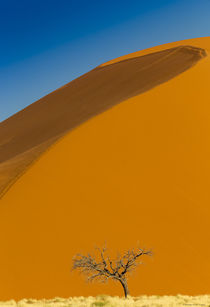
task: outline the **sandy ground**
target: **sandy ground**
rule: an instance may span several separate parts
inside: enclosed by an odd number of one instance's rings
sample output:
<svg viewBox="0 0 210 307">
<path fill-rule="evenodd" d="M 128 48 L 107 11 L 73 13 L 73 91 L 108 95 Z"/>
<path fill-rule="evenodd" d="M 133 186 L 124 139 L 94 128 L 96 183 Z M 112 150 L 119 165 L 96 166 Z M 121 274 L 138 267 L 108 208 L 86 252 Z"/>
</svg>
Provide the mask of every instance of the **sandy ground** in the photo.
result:
<svg viewBox="0 0 210 307">
<path fill-rule="evenodd" d="M 64 299 L 58 297 L 53 299 L 47 300 L 23 299 L 17 302 L 13 300 L 5 302 L 0 302 L 0 307 L 30 307 L 28 306 L 37 307 L 94 307 L 151 307 L 157 307 L 192 306 L 210 306 L 210 295 L 196 296 L 187 296 L 183 295 L 171 296 L 150 296 L 130 297 L 126 299 L 121 298 L 117 297 L 111 297 L 102 295 L 95 297 L 76 297 Z"/>
<path fill-rule="evenodd" d="M 113 295 L 121 295 L 122 291 L 119 285 L 110 282 L 106 285 L 86 284 L 81 276 L 70 271 L 73 255 L 78 252 L 92 251 L 95 244 L 102 245 L 105 240 L 112 253 L 136 246 L 138 240 L 141 247 L 153 248 L 154 256 L 148 259 L 142 259 L 144 263 L 129 280 L 129 286 L 132 296 L 140 293 L 166 295 L 181 293 L 192 295 L 209 293 L 210 267 L 210 236 L 209 227 L 210 211 L 209 207 L 210 199 L 209 187 L 210 181 L 210 104 L 210 59 L 208 55 L 210 48 L 210 37 L 163 46 L 142 52 L 139 56 L 155 52 L 159 59 L 153 65 L 146 79 L 153 75 L 153 69 L 157 70 L 154 86 L 143 92 L 136 92 L 138 85 L 134 77 L 142 74 L 141 68 L 143 64 L 138 67 L 137 53 L 131 60 L 120 63 L 122 59 L 91 72 L 95 84 L 91 88 L 100 89 L 97 74 L 104 69 L 108 77 L 101 87 L 101 94 L 91 92 L 92 98 L 88 100 L 89 87 L 84 87 L 82 104 L 95 98 L 100 102 L 100 98 L 116 96 L 107 110 L 96 115 L 95 111 L 88 115 L 84 112 L 74 125 L 65 120 L 62 125 L 55 126 L 56 116 L 52 118 L 39 130 L 36 125 L 44 123 L 48 113 L 41 113 L 39 107 L 48 109 L 48 102 L 38 103 L 0 125 L 1 145 L 2 177 L 6 177 L 6 167 L 11 174 L 18 166 L 21 174 L 0 201 L 0 240 L 1 244 L 0 263 L 0 300 L 17 299 L 24 297 L 47 298 L 57 296 L 64 297 L 86 295 L 96 295 L 101 292 Z M 30 160 L 36 162 L 28 168 L 28 160 L 23 157 L 27 151 L 30 156 L 33 146 L 39 146 L 39 134 L 42 142 L 49 141 L 67 128 L 71 130 L 51 147 L 45 154 Z M 62 115 L 69 102 L 68 95 L 62 95 L 63 90 L 68 91 L 71 84 L 51 94 L 59 98 L 52 103 L 53 117 L 63 102 Z M 129 70 L 128 63 L 138 68 L 133 75 L 123 73 L 123 64 Z M 13 128 L 7 129 L 9 123 L 20 123 L 16 136 L 12 140 Z M 207 56 L 198 61 L 198 54 L 196 48 L 206 49 Z M 76 96 L 78 82 L 86 82 L 87 74 L 73 83 Z M 189 67 L 189 55 L 192 62 L 192 49 L 196 54 L 196 64 Z M 19 117 L 27 119 L 31 111 L 29 121 L 21 125 Z M 111 83 L 109 69 L 113 69 L 115 76 Z M 188 64 L 177 67 L 183 57 Z M 189 53 L 189 47 L 174 48 L 181 45 L 194 46 Z M 34 130 L 26 129 L 34 122 Z M 81 109 L 74 107 L 75 115 Z M 38 117 L 33 108 L 44 117 Z M 26 171 L 22 175 L 22 162 Z M 18 157 L 21 163 L 13 162 Z M 123 82 L 118 84 L 121 74 Z M 174 65 L 177 70 L 170 72 Z M 127 97 L 123 101 L 122 93 Z M 164 79 L 160 73 L 163 69 Z M 42 99 L 50 99 L 50 95 Z M 58 114 L 59 119 L 65 118 Z"/>
</svg>

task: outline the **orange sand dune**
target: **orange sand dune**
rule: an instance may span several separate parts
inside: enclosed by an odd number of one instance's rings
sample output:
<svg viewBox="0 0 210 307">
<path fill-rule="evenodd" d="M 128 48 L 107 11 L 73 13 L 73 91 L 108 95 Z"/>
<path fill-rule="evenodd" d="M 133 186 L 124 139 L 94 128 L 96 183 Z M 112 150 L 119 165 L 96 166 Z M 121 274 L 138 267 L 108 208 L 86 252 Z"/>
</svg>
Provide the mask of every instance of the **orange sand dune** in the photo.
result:
<svg viewBox="0 0 210 307">
<path fill-rule="evenodd" d="M 205 49 L 189 46 L 179 46 L 172 48 L 133 58 L 123 60 L 105 67 L 98 67 L 56 91 L 48 95 L 0 124 L 0 196 L 7 191 L 10 186 L 14 183 L 33 161 L 37 159 L 42 152 L 59 139 L 62 135 L 94 116 L 129 98 L 142 93 L 158 85 L 167 81 L 188 69 L 206 55 Z"/>
<path fill-rule="evenodd" d="M 210 178 L 210 103 L 210 59 L 208 55 L 210 48 L 210 38 L 201 38 L 162 46 L 118 59 L 96 69 L 46 97 L 41 101 L 24 110 L 0 125 L 2 173 L 8 179 L 5 169 L 16 170 L 19 180 L 4 194 L 0 204 L 0 240 L 1 244 L 0 263 L 0 298 L 3 300 L 11 298 L 19 299 L 23 297 L 49 298 L 54 296 L 93 295 L 100 293 L 122 294 L 120 286 L 111 282 L 106 285 L 95 284 L 87 285 L 82 278 L 75 273 L 70 272 L 72 256 L 78 252 L 91 251 L 95 244 L 102 244 L 105 240 L 113 252 L 134 246 L 138 240 L 141 246 L 152 247 L 154 251 L 154 257 L 146 260 L 129 281 L 131 295 L 150 294 L 204 294 L 210 292 L 210 249 L 209 244 L 210 194 L 209 190 Z M 45 153 L 29 168 L 27 162 L 36 159 L 32 148 L 43 146 L 36 157 L 68 130 L 72 130 Z M 11 160 L 19 158 L 20 162 L 12 164 Z M 23 127 L 17 125 L 20 116 Z M 24 129 L 29 133 L 21 137 Z M 20 177 L 24 168 L 28 170 Z M 66 96 L 71 92 L 71 99 Z M 69 103 L 74 105 L 71 110 Z M 31 157 L 25 159 L 25 154 Z"/>
</svg>

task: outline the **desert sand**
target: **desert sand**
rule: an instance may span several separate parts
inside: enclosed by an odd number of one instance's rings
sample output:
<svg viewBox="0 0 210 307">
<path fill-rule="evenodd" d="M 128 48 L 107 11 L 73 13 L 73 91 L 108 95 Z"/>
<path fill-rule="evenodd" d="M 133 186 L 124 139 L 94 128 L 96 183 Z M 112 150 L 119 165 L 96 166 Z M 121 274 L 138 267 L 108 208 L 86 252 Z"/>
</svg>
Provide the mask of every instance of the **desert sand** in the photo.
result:
<svg viewBox="0 0 210 307">
<path fill-rule="evenodd" d="M 120 285 L 111 282 L 106 285 L 86 284 L 81 276 L 71 272 L 71 260 L 74 253 L 92 251 L 95 245 L 101 245 L 106 241 L 109 248 L 114 252 L 136 246 L 138 240 L 141 246 L 154 249 L 154 257 L 146 259 L 129 281 L 129 287 L 132 295 L 148 294 L 165 295 L 175 295 L 179 293 L 190 295 L 210 293 L 210 268 L 209 225 L 210 142 L 209 138 L 210 120 L 210 59 L 208 55 L 210 48 L 210 38 L 200 38 L 159 46 L 116 59 L 102 65 L 43 98 L 0 124 L 0 186 L 1 190 L 0 213 L 1 270 L 0 279 L 0 300 L 19 299 L 24 297 L 45 298 L 105 293 L 113 295 L 122 295 Z"/>
<path fill-rule="evenodd" d="M 64 307 L 126 307 L 159 307 L 192 306 L 209 306 L 210 302 L 210 295 L 196 296 L 187 296 L 183 295 L 171 296 L 148 296 L 144 295 L 139 297 L 131 297 L 131 296 L 126 299 L 116 296 L 112 297 L 104 295 L 100 295 L 96 297 L 70 297 L 65 299 L 57 297 L 49 300 L 43 299 L 44 300 L 28 299 L 23 299 L 17 302 L 13 300 L 2 302 L 0 300 L 0 307 Z"/>
<path fill-rule="evenodd" d="M 158 85 L 167 81 L 188 69 L 194 65 L 201 59 L 206 56 L 206 50 L 190 46 L 179 46 L 163 50 L 154 52 L 144 55 L 123 59 L 115 63 L 98 67 L 93 70 L 43 98 L 1 123 L 0 124 L 0 144 L 1 148 L 0 163 L 0 196 L 4 194 L 9 188 L 36 159 L 62 136 L 79 125 L 98 114 L 132 97 L 147 91 Z"/>
</svg>

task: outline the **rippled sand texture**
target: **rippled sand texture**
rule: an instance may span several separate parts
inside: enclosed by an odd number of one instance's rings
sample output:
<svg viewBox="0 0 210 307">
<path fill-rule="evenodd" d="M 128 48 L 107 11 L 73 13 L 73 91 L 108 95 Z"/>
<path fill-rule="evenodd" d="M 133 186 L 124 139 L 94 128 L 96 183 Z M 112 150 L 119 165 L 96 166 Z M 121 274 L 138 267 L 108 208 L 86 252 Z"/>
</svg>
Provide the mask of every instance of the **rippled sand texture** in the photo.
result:
<svg viewBox="0 0 210 307">
<path fill-rule="evenodd" d="M 143 259 L 144 263 L 129 280 L 129 287 L 132 295 L 148 294 L 205 294 L 210 292 L 210 233 L 209 229 L 210 211 L 209 207 L 210 199 L 210 133 L 210 59 L 208 53 L 210 49 L 210 38 L 201 38 L 160 46 L 123 57 L 104 64 L 49 95 L 0 124 L 0 178 L 2 197 L 0 203 L 0 300 L 19 299 L 25 297 L 48 298 L 57 296 L 64 297 L 105 293 L 112 295 L 122 295 L 121 285 L 110 282 L 104 285 L 86 284 L 81 276 L 70 270 L 72 256 L 78 252 L 93 251 L 95 243 L 101 245 L 105 240 L 112 253 L 136 246 L 138 240 L 141 247 L 153 248 L 154 254 L 153 258 Z"/>
</svg>

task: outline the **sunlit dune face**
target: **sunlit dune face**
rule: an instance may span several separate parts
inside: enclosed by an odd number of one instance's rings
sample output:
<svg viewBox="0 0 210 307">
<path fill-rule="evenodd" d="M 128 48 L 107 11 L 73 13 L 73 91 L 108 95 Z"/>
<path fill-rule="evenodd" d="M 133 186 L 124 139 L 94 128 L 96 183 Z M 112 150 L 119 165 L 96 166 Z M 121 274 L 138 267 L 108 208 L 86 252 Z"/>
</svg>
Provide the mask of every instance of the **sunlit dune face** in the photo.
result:
<svg viewBox="0 0 210 307">
<path fill-rule="evenodd" d="M 209 191 L 210 177 L 210 90 L 210 59 L 204 52 L 210 45 L 206 40 L 198 39 L 199 49 L 188 46 L 165 50 L 161 53 L 151 55 L 144 69 L 148 73 L 142 83 L 134 78 L 142 68 L 137 58 L 96 69 L 89 73 L 91 77 L 90 87 L 85 87 L 78 102 L 93 105 L 94 94 L 89 101 L 90 88 L 95 89 L 95 102 L 112 101 L 105 112 L 96 108 L 87 115 L 86 110 L 81 108 L 84 112 L 68 133 L 35 162 L 4 195 L 0 204 L 0 240 L 1 244 L 0 263 L 0 296 L 2 300 L 13 298 L 18 299 L 25 297 L 39 298 L 66 297 L 80 295 L 96 295 L 100 293 L 123 295 L 120 285 L 110 282 L 104 285 L 99 284 L 86 284 L 83 278 L 75 272 L 71 272 L 72 258 L 78 252 L 84 253 L 93 252 L 95 244 L 101 245 L 106 241 L 112 255 L 137 245 L 138 240 L 140 246 L 153 249 L 154 257 L 142 258 L 143 263 L 129 279 L 128 284 L 132 295 L 151 294 L 174 294 L 181 293 L 191 295 L 209 293 L 210 266 L 209 227 L 210 213 L 209 209 L 210 197 Z M 52 97 L 60 97 L 64 89 L 68 94 L 72 86 L 71 84 L 55 92 Z M 150 76 L 154 85 L 145 91 L 137 90 L 140 83 L 143 89 L 147 85 Z M 75 98 L 79 94 L 76 90 L 79 80 L 85 84 L 88 74 L 75 81 Z M 54 110 L 63 100 L 55 98 L 52 103 Z M 106 75 L 105 84 L 97 77 L 100 72 Z M 115 75 L 111 82 L 115 86 L 115 90 L 108 82 L 111 72 Z M 80 114 L 75 105 L 73 115 Z M 204 57 L 199 62 L 198 59 L 200 52 Z M 64 107 L 70 105 L 66 97 Z M 122 67 L 126 68 L 126 74 L 122 74 Z M 174 67 L 175 74 L 169 70 Z M 183 56 L 187 64 L 182 63 Z M 191 40 L 185 45 L 192 45 Z M 107 84 L 107 91 L 102 90 Z"/>
<path fill-rule="evenodd" d="M 191 46 L 179 46 L 176 47 L 125 60 L 103 67 L 99 67 L 95 69 L 42 99 L 12 117 L 0 125 L 0 146 L 1 150 L 0 161 L 0 193 L 6 192 L 11 185 L 31 163 L 39 157 L 39 155 L 55 142 L 64 134 L 96 115 L 101 113 L 131 97 L 141 94 L 173 78 L 182 73 L 194 65 L 201 59 L 207 55 L 204 49 Z"/>
</svg>

